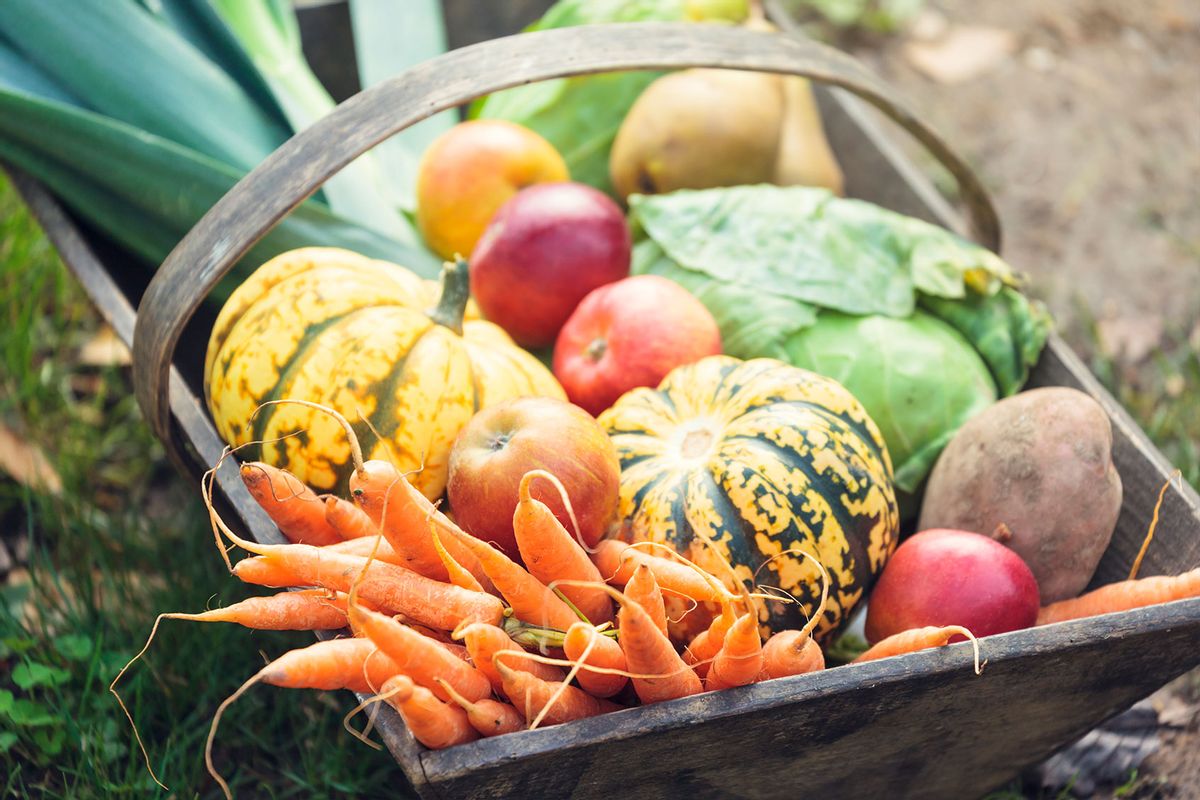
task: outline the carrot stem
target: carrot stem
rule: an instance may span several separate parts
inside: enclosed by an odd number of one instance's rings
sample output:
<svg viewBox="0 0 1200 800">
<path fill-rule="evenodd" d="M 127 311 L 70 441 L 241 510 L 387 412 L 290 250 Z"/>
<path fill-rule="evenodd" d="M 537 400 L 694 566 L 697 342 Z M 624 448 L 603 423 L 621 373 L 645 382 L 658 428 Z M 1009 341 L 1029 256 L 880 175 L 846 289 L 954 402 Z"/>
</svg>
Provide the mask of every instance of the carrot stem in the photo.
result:
<svg viewBox="0 0 1200 800">
<path fill-rule="evenodd" d="M 1168 479 L 1161 488 L 1154 507 L 1152 519 L 1147 534 L 1135 559 L 1127 579 L 1132 580 L 1136 578 L 1144 557 L 1153 538 L 1159 519 L 1160 510 L 1164 500 L 1166 491 L 1174 478 L 1183 476 L 1181 470 L 1177 469 Z"/>
<path fill-rule="evenodd" d="M 343 415 L 334 409 L 314 402 L 298 399 L 283 399 L 266 401 L 260 404 L 251 416 L 251 421 L 263 407 L 279 404 L 292 404 L 299 405 L 327 413 L 331 416 L 343 427 L 346 432 L 353 462 L 355 466 L 355 471 L 361 473 L 363 468 L 363 456 L 360 444 L 351 424 Z"/>
</svg>

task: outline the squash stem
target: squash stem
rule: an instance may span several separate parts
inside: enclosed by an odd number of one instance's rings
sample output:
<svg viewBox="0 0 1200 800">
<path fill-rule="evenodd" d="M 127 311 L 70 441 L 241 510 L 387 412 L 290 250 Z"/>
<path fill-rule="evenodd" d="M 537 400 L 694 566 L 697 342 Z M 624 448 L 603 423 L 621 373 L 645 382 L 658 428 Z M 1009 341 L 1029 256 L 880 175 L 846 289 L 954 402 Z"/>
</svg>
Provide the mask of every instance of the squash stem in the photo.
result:
<svg viewBox="0 0 1200 800">
<path fill-rule="evenodd" d="M 458 335 L 462 335 L 465 312 L 470 293 L 469 270 L 467 261 L 461 255 L 456 255 L 454 262 L 446 262 L 443 267 L 441 282 L 441 291 L 436 307 L 427 313 L 434 322 L 449 329 Z"/>
</svg>

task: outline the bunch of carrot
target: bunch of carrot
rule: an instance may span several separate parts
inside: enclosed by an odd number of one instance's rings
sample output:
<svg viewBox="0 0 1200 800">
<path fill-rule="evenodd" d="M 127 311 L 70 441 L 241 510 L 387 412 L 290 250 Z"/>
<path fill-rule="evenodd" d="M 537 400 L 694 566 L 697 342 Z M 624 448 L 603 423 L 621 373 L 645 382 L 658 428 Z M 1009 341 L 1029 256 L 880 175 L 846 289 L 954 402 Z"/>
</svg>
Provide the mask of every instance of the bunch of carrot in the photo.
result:
<svg viewBox="0 0 1200 800">
<path fill-rule="evenodd" d="M 513 522 L 521 562 L 464 531 L 430 502 L 387 460 L 364 461 L 352 442 L 355 469 L 350 481 L 350 498 L 319 496 L 288 472 L 257 461 L 240 465 L 242 481 L 290 543 L 266 546 L 240 538 L 220 519 L 210 500 L 215 469 L 206 479 L 205 493 L 221 552 L 233 575 L 252 585 L 294 589 L 197 614 L 163 614 L 136 660 L 146 651 L 162 619 L 232 622 L 253 628 L 349 632 L 287 653 L 260 669 L 216 711 L 205 759 L 216 781 L 229 793 L 212 762 L 211 749 L 219 720 L 226 707 L 258 682 L 291 688 L 350 689 L 394 706 L 418 741 L 430 748 L 442 748 L 487 737 L 758 681 L 822 669 L 825 658 L 811 634 L 823 609 L 818 606 L 805 629 L 779 632 L 763 643 L 751 594 L 736 595 L 723 582 L 671 551 L 606 539 L 591 551 L 529 492 L 533 480 L 550 480 L 568 498 L 554 475 L 533 471 L 524 477 Z M 671 639 L 664 594 L 719 609 L 706 630 L 680 647 Z M 220 535 L 253 555 L 232 564 Z"/>
<path fill-rule="evenodd" d="M 244 463 L 239 470 L 245 485 L 290 543 L 266 546 L 240 538 L 224 524 L 211 504 L 212 473 L 204 490 L 222 553 L 233 575 L 252 585 L 294 589 L 197 614 L 162 614 L 149 639 L 163 618 L 231 622 L 254 628 L 348 632 L 287 653 L 262 668 L 217 710 L 206 751 L 209 770 L 229 794 L 211 761 L 211 746 L 221 714 L 230 703 L 258 682 L 291 688 L 350 689 L 394 706 L 416 740 L 431 748 L 445 748 L 477 739 L 731 687 L 824 669 L 824 654 L 812 635 L 828 596 L 828 574 L 815 558 L 825 586 L 805 628 L 761 636 L 755 596 L 742 586 L 739 592 L 668 548 L 607 539 L 591 550 L 529 492 L 534 479 L 554 482 L 569 509 L 569 498 L 553 475 L 535 470 L 523 478 L 513 524 L 521 562 L 459 528 L 386 460 L 363 460 L 345 420 L 356 468 L 350 479 L 350 498 L 319 496 L 288 472 L 260 462 Z M 976 672 L 980 670 L 978 644 L 966 629 L 953 626 L 907 631 L 881 641 L 856 660 L 865 661 L 948 644 L 960 635 L 973 640 Z M 709 626 L 686 642 L 672 640 L 665 595 L 714 610 Z M 254 555 L 232 564 L 220 536 Z"/>
</svg>

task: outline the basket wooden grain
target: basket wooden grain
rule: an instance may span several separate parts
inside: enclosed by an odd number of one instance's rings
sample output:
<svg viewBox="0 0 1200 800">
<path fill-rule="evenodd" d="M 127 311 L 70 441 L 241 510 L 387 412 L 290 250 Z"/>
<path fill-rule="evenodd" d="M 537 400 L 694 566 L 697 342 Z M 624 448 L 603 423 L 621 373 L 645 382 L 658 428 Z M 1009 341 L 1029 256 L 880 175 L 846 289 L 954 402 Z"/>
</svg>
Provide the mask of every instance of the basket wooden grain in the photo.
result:
<svg viewBox="0 0 1200 800">
<path fill-rule="evenodd" d="M 1200 662 L 1200 599 L 986 638 L 981 642 L 988 664 L 982 676 L 972 674 L 970 649 L 963 645 L 713 693 L 433 752 L 418 746 L 389 708 L 378 714 L 381 735 L 415 789 L 425 798 L 531 797 L 536 798 L 790 798 L 795 796 L 953 798 L 976 796 L 997 785 Z M 195 474 L 216 462 L 223 447 L 197 390 L 196 331 L 187 326 L 206 295 L 252 245 L 332 175 L 370 147 L 423 118 L 499 89 L 548 78 L 627 69 L 722 67 L 804 75 L 838 90 L 820 93 L 825 122 L 852 194 L 956 228 L 962 223 L 878 132 L 855 96 L 883 111 L 929 149 L 957 179 L 978 241 L 998 249 L 1000 229 L 990 201 L 970 169 L 878 80 L 850 58 L 803 39 L 713 26 L 641 24 L 579 28 L 523 34 L 453 51 L 349 99 L 319 123 L 289 141 L 222 199 L 172 252 L 145 292 L 137 314 L 87 242 L 40 187 L 18 173 L 15 179 L 59 249 L 122 337 L 132 339 L 137 399 L 179 466 Z M 1031 379 L 1031 386 L 1064 385 L 1081 389 L 1100 401 L 1114 424 L 1114 459 L 1126 489 L 1118 528 L 1093 583 L 1122 579 L 1141 542 L 1158 491 L 1171 466 L 1061 340 L 1053 336 Z M 1200 498 L 1188 487 L 1167 492 L 1159 531 L 1143 565 L 1143 574 L 1176 573 L 1200 564 Z M 227 514 L 260 542 L 283 541 L 228 463 L 218 474 Z"/>
</svg>

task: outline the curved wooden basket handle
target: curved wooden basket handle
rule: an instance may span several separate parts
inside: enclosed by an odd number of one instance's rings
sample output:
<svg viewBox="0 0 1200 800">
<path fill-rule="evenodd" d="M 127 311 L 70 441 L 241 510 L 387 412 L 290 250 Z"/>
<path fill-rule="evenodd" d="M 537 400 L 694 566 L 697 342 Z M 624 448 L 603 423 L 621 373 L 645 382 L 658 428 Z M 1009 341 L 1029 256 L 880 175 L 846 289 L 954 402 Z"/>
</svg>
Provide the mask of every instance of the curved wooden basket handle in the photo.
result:
<svg viewBox="0 0 1200 800">
<path fill-rule="evenodd" d="M 971 169 L 864 67 L 843 53 L 810 40 L 741 28 L 687 23 L 621 23 L 539 31 L 492 40 L 443 54 L 353 97 L 283 145 L 243 179 L 206 214 L 169 255 L 149 285 L 140 305 L 132 350 L 136 395 L 155 432 L 170 447 L 185 452 L 172 423 L 167 393 L 169 368 L 182 331 L 207 294 L 249 249 L 290 212 L 351 161 L 394 134 L 434 114 L 506 88 L 547 79 L 625 70 L 664 70 L 697 67 L 740 69 L 799 75 L 848 90 L 875 106 L 919 140 L 956 178 L 979 242 L 995 250 L 999 242 L 999 223 L 991 201 Z"/>
</svg>

